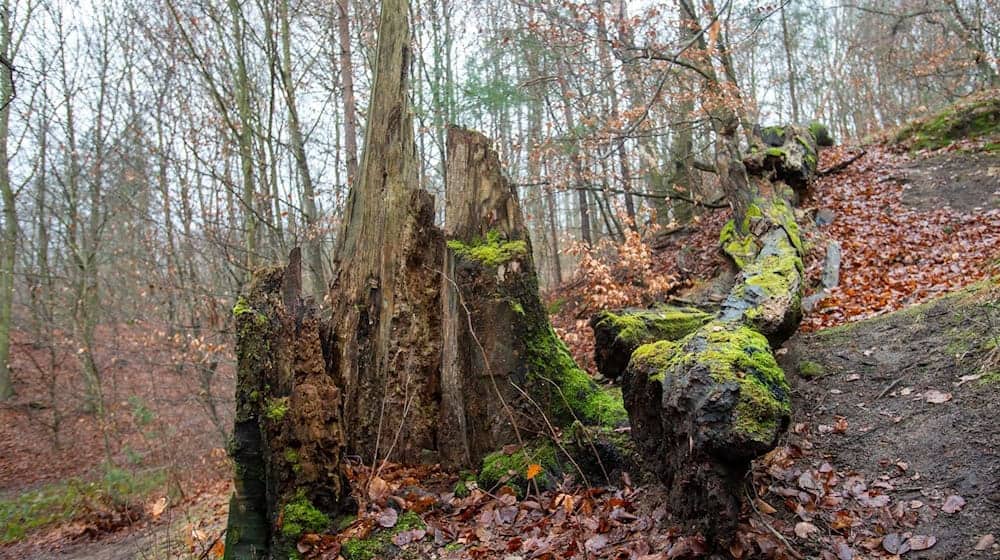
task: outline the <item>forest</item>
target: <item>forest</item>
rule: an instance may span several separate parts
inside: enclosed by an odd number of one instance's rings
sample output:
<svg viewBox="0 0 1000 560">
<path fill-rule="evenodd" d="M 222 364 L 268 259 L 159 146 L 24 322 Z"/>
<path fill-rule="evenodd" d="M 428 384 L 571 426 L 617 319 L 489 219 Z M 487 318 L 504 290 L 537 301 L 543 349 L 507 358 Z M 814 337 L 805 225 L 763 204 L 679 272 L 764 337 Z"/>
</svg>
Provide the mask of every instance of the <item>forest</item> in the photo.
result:
<svg viewBox="0 0 1000 560">
<path fill-rule="evenodd" d="M 1000 2 L 993 0 L 513 0 L 502 2 L 439 0 L 0 0 L 0 558 L 187 559 L 734 559 L 997 558 L 1000 509 L 1000 195 Z"/>
</svg>

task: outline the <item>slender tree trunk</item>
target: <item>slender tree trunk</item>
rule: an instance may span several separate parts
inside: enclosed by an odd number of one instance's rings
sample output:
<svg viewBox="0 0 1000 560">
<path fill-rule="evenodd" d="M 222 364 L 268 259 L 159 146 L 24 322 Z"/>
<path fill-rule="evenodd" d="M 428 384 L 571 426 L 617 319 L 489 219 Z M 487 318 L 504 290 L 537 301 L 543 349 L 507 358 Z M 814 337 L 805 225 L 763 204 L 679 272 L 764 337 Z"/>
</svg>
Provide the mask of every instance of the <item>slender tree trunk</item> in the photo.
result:
<svg viewBox="0 0 1000 560">
<path fill-rule="evenodd" d="M 299 115 L 292 72 L 291 37 L 288 0 L 280 0 L 278 8 L 281 42 L 281 74 L 288 114 L 288 124 L 292 150 L 303 191 L 303 211 L 306 224 L 305 243 L 305 261 L 312 284 L 312 292 L 320 302 L 326 290 L 321 255 L 322 233 L 319 229 L 315 190 L 308 163 Z"/>
<path fill-rule="evenodd" d="M 796 82 L 797 82 L 795 65 L 793 61 L 792 45 L 787 22 L 787 13 L 788 5 L 784 5 L 780 11 L 783 43 L 785 52 L 787 72 L 792 115 L 791 120 L 793 124 L 799 124 L 799 107 L 796 92 Z"/>
<path fill-rule="evenodd" d="M 0 401 L 9 399 L 14 393 L 9 363 L 10 340 L 12 321 L 14 269 L 17 240 L 17 217 L 14 192 L 11 182 L 8 152 L 9 118 L 14 95 L 11 26 L 9 1 L 4 1 L 3 6 L 4 13 L 0 21 L 0 54 L 5 58 L 5 64 L 0 70 L 0 128 L 0 193 L 3 203 L 3 235 L 0 247 Z"/>
<path fill-rule="evenodd" d="M 351 57 L 350 16 L 350 0 L 337 0 L 340 13 L 337 24 L 340 50 L 340 67 L 342 91 L 344 107 L 344 147 L 348 181 L 348 185 L 353 185 L 358 173 L 357 138 L 357 115 L 353 77 L 353 65 Z"/>
</svg>

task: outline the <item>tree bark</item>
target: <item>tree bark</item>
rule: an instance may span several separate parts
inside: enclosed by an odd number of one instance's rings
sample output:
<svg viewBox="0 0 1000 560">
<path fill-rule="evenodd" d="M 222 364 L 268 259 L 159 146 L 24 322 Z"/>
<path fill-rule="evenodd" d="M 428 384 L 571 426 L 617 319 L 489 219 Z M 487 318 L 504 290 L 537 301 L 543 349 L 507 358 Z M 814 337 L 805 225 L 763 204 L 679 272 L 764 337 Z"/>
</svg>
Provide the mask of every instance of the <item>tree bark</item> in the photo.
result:
<svg viewBox="0 0 1000 560">
<path fill-rule="evenodd" d="M 359 176 L 350 189 L 342 231 L 334 258 L 336 270 L 329 294 L 333 307 L 331 358 L 339 383 L 346 390 L 345 415 L 352 425 L 348 446 L 367 461 L 390 457 L 394 460 L 419 461 L 435 448 L 436 396 L 440 354 L 436 321 L 440 310 L 438 286 L 442 246 L 441 232 L 433 226 L 433 198 L 418 187 L 418 166 L 407 94 L 407 73 L 411 59 L 407 0 L 387 0 L 382 7 L 373 91 Z"/>
</svg>

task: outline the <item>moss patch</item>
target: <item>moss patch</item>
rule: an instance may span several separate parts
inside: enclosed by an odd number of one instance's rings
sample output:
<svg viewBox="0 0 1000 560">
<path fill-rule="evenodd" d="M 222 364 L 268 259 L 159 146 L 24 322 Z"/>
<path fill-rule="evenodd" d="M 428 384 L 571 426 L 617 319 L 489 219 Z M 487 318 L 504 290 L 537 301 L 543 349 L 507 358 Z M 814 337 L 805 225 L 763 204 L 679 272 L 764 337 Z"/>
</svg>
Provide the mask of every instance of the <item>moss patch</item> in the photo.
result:
<svg viewBox="0 0 1000 560">
<path fill-rule="evenodd" d="M 477 481 L 480 487 L 487 490 L 491 490 L 503 484 L 507 484 L 523 491 L 528 487 L 527 470 L 530 464 L 539 464 L 544 470 L 533 479 L 542 487 L 547 487 L 557 479 L 557 474 L 563 471 L 558 461 L 556 448 L 549 441 L 529 446 L 509 454 L 502 451 L 497 451 L 484 457 Z"/>
<path fill-rule="evenodd" d="M 808 378 L 814 378 L 822 376 L 825 372 L 825 367 L 816 362 L 805 360 L 798 362 L 797 370 L 800 376 Z"/>
<path fill-rule="evenodd" d="M 499 231 L 489 231 L 485 239 L 478 239 L 468 243 L 457 240 L 448 240 L 447 245 L 459 258 L 474 261 L 489 267 L 496 267 L 512 260 L 525 257 L 528 252 L 527 243 L 523 240 L 506 240 Z"/>
<path fill-rule="evenodd" d="M 284 506 L 281 531 L 283 536 L 289 539 L 295 540 L 304 533 L 318 533 L 323 531 L 332 523 L 328 516 L 313 506 L 304 493 L 300 492 L 289 502 Z"/>
<path fill-rule="evenodd" d="M 896 137 L 896 141 L 907 145 L 914 150 L 943 148 L 960 139 L 987 137 L 1000 134 L 1000 97 L 979 98 L 954 104 L 910 124 L 900 130 Z"/>
<path fill-rule="evenodd" d="M 659 344 L 647 345 L 633 355 L 633 359 L 642 360 L 659 368 L 652 378 L 664 380 L 697 365 L 707 365 L 714 381 L 721 384 L 736 383 L 740 389 L 731 424 L 732 430 L 743 437 L 769 445 L 779 430 L 779 421 L 790 414 L 789 388 L 784 373 L 775 360 L 766 338 L 761 334 L 746 326 L 715 321 L 707 325 L 678 344 L 665 345 Z"/>
<path fill-rule="evenodd" d="M 752 235 L 742 235 L 737 232 L 734 220 L 730 220 L 723 226 L 720 236 L 720 245 L 724 253 L 731 258 L 738 268 L 742 269 L 749 262 L 755 258 L 760 249 Z"/>
<path fill-rule="evenodd" d="M 665 305 L 646 310 L 630 310 L 620 313 L 605 311 L 600 314 L 597 325 L 609 327 L 616 335 L 617 339 L 628 344 L 640 344 L 658 339 L 675 340 L 682 338 L 710 320 L 712 316 L 695 308 L 682 308 Z"/>
<path fill-rule="evenodd" d="M 341 549 L 341 555 L 347 560 L 371 560 L 388 556 L 395 547 L 392 542 L 394 536 L 405 531 L 427 527 L 417 513 L 407 511 L 399 515 L 396 525 L 389 529 L 382 529 L 374 531 L 367 539 L 352 539 L 345 542 Z"/>
<path fill-rule="evenodd" d="M 550 395 L 548 409 L 557 424 L 566 425 L 577 419 L 587 424 L 612 426 L 621 425 L 628 421 L 622 398 L 599 388 L 585 371 L 580 369 L 570 355 L 568 349 L 548 324 L 530 335 L 527 345 L 528 380 Z"/>
<path fill-rule="evenodd" d="M 285 416 L 289 410 L 288 399 L 287 397 L 269 399 L 265 408 L 265 417 L 272 422 L 280 422 Z"/>
</svg>

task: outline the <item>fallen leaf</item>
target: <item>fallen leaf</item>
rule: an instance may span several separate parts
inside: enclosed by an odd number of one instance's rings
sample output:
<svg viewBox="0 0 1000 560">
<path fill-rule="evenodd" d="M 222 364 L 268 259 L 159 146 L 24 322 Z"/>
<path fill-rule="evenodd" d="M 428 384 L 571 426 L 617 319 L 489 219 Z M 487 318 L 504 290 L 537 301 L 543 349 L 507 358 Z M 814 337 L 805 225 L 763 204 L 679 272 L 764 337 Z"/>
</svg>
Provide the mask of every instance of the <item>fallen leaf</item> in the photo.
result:
<svg viewBox="0 0 1000 560">
<path fill-rule="evenodd" d="M 156 518 L 160 516 L 165 510 L 167 505 L 167 497 L 162 497 L 158 500 L 150 505 L 149 512 L 152 518 Z"/>
<path fill-rule="evenodd" d="M 902 555 L 910 550 L 909 546 L 898 533 L 889 533 L 883 538 L 882 545 L 885 550 L 891 554 L 895 554 Z"/>
<path fill-rule="evenodd" d="M 777 512 L 777 510 L 767 502 L 762 499 L 758 498 L 756 502 L 758 508 L 762 513 L 769 514 L 773 514 Z"/>
<path fill-rule="evenodd" d="M 384 528 L 391 528 L 395 526 L 398 520 L 398 514 L 394 508 L 386 508 L 381 511 L 377 519 L 379 525 Z"/>
<path fill-rule="evenodd" d="M 993 534 L 985 534 L 980 538 L 975 546 L 975 550 L 980 551 L 987 550 L 995 544 L 995 538 Z"/>
<path fill-rule="evenodd" d="M 934 389 L 927 391 L 924 395 L 925 401 L 932 404 L 941 404 L 950 401 L 952 398 L 952 394 L 943 392 Z"/>
<path fill-rule="evenodd" d="M 965 506 L 966 502 L 961 496 L 953 495 L 949 495 L 942 506 L 942 511 L 949 514 L 953 514 L 958 512 Z"/>
<path fill-rule="evenodd" d="M 801 539 L 807 539 L 811 534 L 820 532 L 819 531 L 818 527 L 811 523 L 802 521 L 804 522 L 799 522 L 795 525 L 794 529 L 795 535 Z"/>
<path fill-rule="evenodd" d="M 911 551 L 919 551 L 928 549 L 934 546 L 937 541 L 936 537 L 924 535 L 913 535 L 908 542 Z"/>
<path fill-rule="evenodd" d="M 527 466 L 526 476 L 527 480 L 532 480 L 542 472 L 543 470 L 540 464 L 536 463 L 532 463 Z"/>
<path fill-rule="evenodd" d="M 608 545 L 608 536 L 601 534 L 599 534 L 589 538 L 585 542 L 585 549 L 590 553 L 594 554 L 598 553 Z"/>
</svg>

